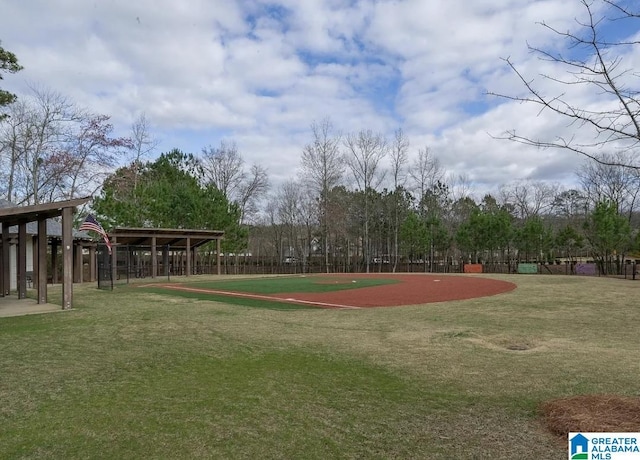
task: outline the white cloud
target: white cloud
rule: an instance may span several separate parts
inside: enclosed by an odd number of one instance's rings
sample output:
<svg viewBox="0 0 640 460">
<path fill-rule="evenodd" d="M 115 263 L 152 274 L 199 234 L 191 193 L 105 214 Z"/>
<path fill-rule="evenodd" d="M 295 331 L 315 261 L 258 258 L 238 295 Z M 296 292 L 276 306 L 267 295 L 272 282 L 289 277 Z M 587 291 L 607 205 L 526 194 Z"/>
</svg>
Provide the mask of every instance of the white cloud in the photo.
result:
<svg viewBox="0 0 640 460">
<path fill-rule="evenodd" d="M 527 51 L 527 43 L 542 47 L 562 46 L 561 40 L 535 22 L 545 21 L 564 31 L 585 13 L 579 0 L 437 0 L 393 0 L 366 1 L 334 0 L 228 1 L 224 0 L 87 2 L 82 0 L 24 1 L 0 0 L 4 21 L 0 38 L 4 47 L 16 53 L 26 70 L 2 80 L 2 87 L 25 95 L 27 81 L 44 84 L 97 112 L 108 114 L 122 135 L 133 120 L 143 110 L 155 126 L 164 150 L 176 147 L 195 152 L 224 138 L 236 140 L 248 163 L 259 162 L 269 169 L 275 181 L 294 174 L 304 144 L 310 141 L 310 123 L 330 116 L 337 130 L 346 133 L 368 128 L 389 135 L 401 125 L 411 140 L 413 156 L 425 145 L 431 146 L 450 173 L 465 173 L 487 190 L 518 178 L 546 178 L 570 183 L 578 157 L 553 150 L 543 151 L 491 138 L 509 129 L 527 130 L 533 134 L 566 133 L 566 124 L 533 108 L 487 96 L 486 91 L 514 95 L 523 94 L 523 87 L 500 58 L 510 57 L 524 74 L 532 77 L 543 71 L 560 76 L 556 67 L 538 61 Z M 575 87 L 570 95 L 582 104 L 600 103 L 592 94 Z M 631 52 L 624 62 L 633 66 L 640 61 L 640 54 Z M 548 80 L 535 79 L 544 91 L 551 90 Z"/>
</svg>

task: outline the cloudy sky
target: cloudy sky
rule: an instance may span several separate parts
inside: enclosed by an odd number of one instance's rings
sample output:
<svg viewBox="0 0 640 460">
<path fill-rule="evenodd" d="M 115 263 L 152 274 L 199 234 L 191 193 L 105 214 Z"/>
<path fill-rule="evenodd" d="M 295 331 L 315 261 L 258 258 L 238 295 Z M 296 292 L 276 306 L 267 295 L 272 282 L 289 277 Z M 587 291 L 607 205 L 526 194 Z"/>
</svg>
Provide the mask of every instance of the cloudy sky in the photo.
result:
<svg viewBox="0 0 640 460">
<path fill-rule="evenodd" d="M 176 147 L 195 154 L 208 145 L 218 146 L 221 140 L 234 140 L 246 161 L 265 165 L 274 183 L 295 176 L 303 146 L 311 140 L 310 123 L 329 117 L 337 131 L 347 134 L 367 128 L 390 137 L 400 127 L 410 139 L 412 157 L 428 146 L 449 173 L 467 175 L 479 190 L 489 190 L 516 179 L 542 179 L 571 185 L 580 157 L 570 153 L 537 149 L 491 138 L 511 129 L 526 129 L 535 135 L 567 130 L 567 126 L 532 107 L 489 96 L 487 92 L 522 96 L 524 89 L 502 59 L 509 57 L 523 73 L 540 82 L 539 72 L 553 75 L 557 70 L 528 53 L 527 43 L 535 47 L 562 49 L 566 44 L 539 24 L 542 20 L 561 30 L 576 29 L 576 18 L 584 18 L 585 9 L 579 0 L 151 0 L 0 0 L 0 40 L 4 48 L 16 53 L 25 70 L 2 80 L 2 88 L 25 95 L 29 84 L 44 85 L 97 112 L 110 115 L 120 134 L 126 134 L 133 120 L 144 111 L 160 143 L 158 153 Z M 613 27 L 608 31 L 622 37 L 639 31 Z M 590 104 L 589 94 L 580 94 L 580 100 Z M 601 0 L 595 0 L 594 9 L 600 12 Z"/>
</svg>

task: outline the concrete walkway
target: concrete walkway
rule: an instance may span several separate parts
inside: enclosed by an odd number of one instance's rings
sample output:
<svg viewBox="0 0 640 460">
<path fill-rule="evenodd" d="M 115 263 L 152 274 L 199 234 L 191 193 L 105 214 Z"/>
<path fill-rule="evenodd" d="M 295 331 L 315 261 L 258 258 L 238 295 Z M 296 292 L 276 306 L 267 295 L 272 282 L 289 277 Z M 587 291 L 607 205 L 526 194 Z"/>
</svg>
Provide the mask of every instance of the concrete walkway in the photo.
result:
<svg viewBox="0 0 640 460">
<path fill-rule="evenodd" d="M 39 305 L 35 299 L 25 299 L 19 300 L 15 294 L 14 296 L 0 297 L 0 317 L 8 317 L 28 315 L 32 314 L 49 313 L 62 311 L 62 306 L 47 303 Z"/>
</svg>

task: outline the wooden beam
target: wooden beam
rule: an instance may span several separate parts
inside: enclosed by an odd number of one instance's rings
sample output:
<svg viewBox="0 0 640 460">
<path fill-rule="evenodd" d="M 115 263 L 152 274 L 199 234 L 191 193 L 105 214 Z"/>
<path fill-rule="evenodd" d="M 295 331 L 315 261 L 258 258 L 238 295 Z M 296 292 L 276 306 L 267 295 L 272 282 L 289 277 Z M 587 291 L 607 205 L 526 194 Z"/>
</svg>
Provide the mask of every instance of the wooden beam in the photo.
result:
<svg viewBox="0 0 640 460">
<path fill-rule="evenodd" d="M 69 207 L 65 207 L 62 211 L 62 248 L 63 270 L 63 287 L 62 306 L 63 310 L 72 309 L 73 285 L 73 245 L 72 230 L 73 208 Z"/>
<path fill-rule="evenodd" d="M 37 281 L 37 295 L 38 303 L 47 303 L 47 280 L 48 276 L 47 269 L 47 245 L 46 222 L 46 217 L 41 217 L 38 221 L 37 253 L 37 274 L 38 272 Z"/>
<path fill-rule="evenodd" d="M 65 208 L 75 209 L 75 207 L 79 206 L 89 201 L 90 197 L 35 205 L 23 206 L 17 206 L 4 208 L 0 208 L 0 222 L 4 225 L 10 226 L 19 224 L 21 221 L 32 222 L 37 221 L 39 217 L 53 217 L 60 216 Z"/>
</svg>

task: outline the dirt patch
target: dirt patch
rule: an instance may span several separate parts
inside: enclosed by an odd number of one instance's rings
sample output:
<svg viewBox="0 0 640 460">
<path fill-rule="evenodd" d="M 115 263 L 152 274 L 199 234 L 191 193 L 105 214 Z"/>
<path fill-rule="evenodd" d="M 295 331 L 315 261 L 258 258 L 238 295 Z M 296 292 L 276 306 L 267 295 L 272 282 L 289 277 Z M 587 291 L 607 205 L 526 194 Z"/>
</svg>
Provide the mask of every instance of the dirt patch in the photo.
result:
<svg viewBox="0 0 640 460">
<path fill-rule="evenodd" d="M 582 395 L 548 401 L 542 404 L 541 410 L 545 425 L 553 433 L 566 439 L 569 432 L 640 432 L 640 397 L 612 395 Z"/>
</svg>

